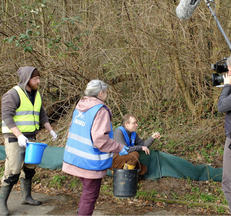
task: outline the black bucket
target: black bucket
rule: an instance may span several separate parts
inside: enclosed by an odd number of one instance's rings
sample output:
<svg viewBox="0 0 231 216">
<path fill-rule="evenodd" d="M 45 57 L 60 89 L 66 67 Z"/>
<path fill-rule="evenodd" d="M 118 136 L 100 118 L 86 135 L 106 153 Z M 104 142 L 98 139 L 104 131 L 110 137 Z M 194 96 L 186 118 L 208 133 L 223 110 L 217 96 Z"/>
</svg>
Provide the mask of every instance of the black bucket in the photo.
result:
<svg viewBox="0 0 231 216">
<path fill-rule="evenodd" d="M 113 193 L 115 197 L 120 198 L 130 198 L 135 197 L 137 192 L 138 174 L 139 170 L 137 169 L 113 169 Z"/>
</svg>

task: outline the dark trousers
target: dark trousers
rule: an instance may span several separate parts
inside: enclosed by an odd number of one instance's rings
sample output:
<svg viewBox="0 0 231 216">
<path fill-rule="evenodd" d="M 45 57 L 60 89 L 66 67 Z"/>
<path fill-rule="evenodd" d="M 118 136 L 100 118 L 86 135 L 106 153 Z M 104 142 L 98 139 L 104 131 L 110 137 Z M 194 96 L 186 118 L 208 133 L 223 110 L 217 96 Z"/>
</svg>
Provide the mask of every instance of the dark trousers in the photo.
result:
<svg viewBox="0 0 231 216">
<path fill-rule="evenodd" d="M 100 179 L 89 179 L 80 177 L 80 179 L 82 182 L 83 183 L 82 192 L 79 203 L 78 208 L 78 216 L 85 215 L 92 215 L 93 212 L 95 208 L 95 204 L 97 199 L 99 196 L 101 184 L 102 178 Z"/>
<path fill-rule="evenodd" d="M 231 211 L 231 148 L 230 150 L 228 146 L 231 144 L 231 139 L 227 137 L 226 140 L 224 149 L 223 160 L 223 168 L 222 185 L 223 191 L 226 198 L 227 199 L 230 211 Z"/>
</svg>

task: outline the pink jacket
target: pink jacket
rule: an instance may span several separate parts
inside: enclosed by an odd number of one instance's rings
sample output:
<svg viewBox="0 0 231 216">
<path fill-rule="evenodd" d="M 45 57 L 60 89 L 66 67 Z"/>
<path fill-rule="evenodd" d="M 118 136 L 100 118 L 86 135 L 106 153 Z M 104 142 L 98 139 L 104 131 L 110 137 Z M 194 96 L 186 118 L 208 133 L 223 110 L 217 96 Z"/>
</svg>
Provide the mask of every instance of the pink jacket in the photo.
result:
<svg viewBox="0 0 231 216">
<path fill-rule="evenodd" d="M 91 132 L 91 136 L 94 143 L 94 146 L 98 148 L 100 151 L 110 153 L 118 153 L 123 149 L 124 145 L 115 141 L 115 140 L 110 139 L 108 134 L 111 130 L 110 123 L 112 115 L 110 110 L 110 114 L 108 111 L 105 107 L 102 107 L 98 112 L 95 117 L 92 127 Z M 63 162 L 63 164 L 62 171 L 75 176 L 93 179 L 103 178 L 106 174 L 107 170 L 100 171 L 96 171 L 86 170 Z M 79 101 L 76 107 L 79 111 L 84 112 L 85 112 L 92 107 L 98 104 L 103 104 L 106 106 L 102 101 L 94 97 L 89 97 L 85 96 L 82 100 Z"/>
</svg>

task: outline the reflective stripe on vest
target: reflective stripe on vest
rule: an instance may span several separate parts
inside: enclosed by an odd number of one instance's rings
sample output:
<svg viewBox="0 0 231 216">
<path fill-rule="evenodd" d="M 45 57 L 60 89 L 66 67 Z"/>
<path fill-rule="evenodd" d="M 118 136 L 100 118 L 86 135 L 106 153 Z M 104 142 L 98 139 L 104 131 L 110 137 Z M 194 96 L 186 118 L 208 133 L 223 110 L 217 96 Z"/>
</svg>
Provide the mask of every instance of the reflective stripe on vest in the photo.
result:
<svg viewBox="0 0 231 216">
<path fill-rule="evenodd" d="M 14 88 L 18 93 L 20 100 L 20 105 L 16 111 L 15 117 L 14 115 L 13 118 L 18 128 L 21 132 L 33 132 L 37 129 L 38 131 L 39 127 L 39 117 L 42 104 L 42 102 L 41 97 L 39 92 L 37 92 L 35 99 L 34 106 L 24 92 L 19 86 L 15 86 Z M 5 133 L 12 133 L 12 131 L 8 128 L 4 122 L 3 120 L 2 122 L 2 132 Z"/>
<path fill-rule="evenodd" d="M 125 141 L 128 147 L 129 146 L 134 146 L 136 137 L 136 132 L 132 132 L 131 135 L 131 142 L 127 132 L 123 126 L 121 126 L 116 129 L 120 129 L 123 133 Z"/>
<path fill-rule="evenodd" d="M 93 142 L 91 138 L 91 130 L 92 126 L 95 116 L 101 107 L 104 106 L 107 110 L 107 107 L 101 104 L 100 104 L 93 107 L 86 112 L 81 112 L 76 109 L 73 114 L 72 122 L 71 126 L 69 130 L 68 139 L 65 147 L 63 161 L 83 169 L 99 171 L 100 170 L 104 170 L 111 167 L 114 153 L 107 153 L 99 151 L 99 149 L 95 147 Z M 111 126 L 111 130 L 108 137 L 113 138 L 113 134 L 112 125 Z"/>
</svg>

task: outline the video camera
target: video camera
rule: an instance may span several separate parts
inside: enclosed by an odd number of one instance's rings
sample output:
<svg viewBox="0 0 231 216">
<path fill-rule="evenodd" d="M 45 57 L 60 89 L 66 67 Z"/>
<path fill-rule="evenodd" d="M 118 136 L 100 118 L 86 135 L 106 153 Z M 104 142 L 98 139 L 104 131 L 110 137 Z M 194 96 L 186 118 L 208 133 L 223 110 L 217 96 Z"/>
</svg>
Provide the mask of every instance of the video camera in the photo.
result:
<svg viewBox="0 0 231 216">
<path fill-rule="evenodd" d="M 211 65 L 212 70 L 216 71 L 218 73 L 215 73 L 211 75 L 212 77 L 212 85 L 215 86 L 220 85 L 223 81 L 224 83 L 224 79 L 222 74 L 221 76 L 220 73 L 223 73 L 228 71 L 228 68 L 226 62 L 227 58 L 225 56 L 222 60 L 218 61 L 214 64 Z"/>
<path fill-rule="evenodd" d="M 221 84 L 224 80 L 223 75 L 216 74 L 219 73 L 227 72 L 228 70 L 227 64 L 226 63 L 226 59 L 228 58 L 222 58 L 224 59 L 217 62 L 216 63 L 211 65 L 212 69 L 213 70 L 217 72 L 217 73 L 214 74 L 212 74 L 212 84 L 213 86 L 217 86 Z M 218 28 L 223 36 L 225 40 L 226 41 L 229 48 L 231 51 L 231 44 L 222 27 L 218 19 L 217 18 L 215 11 L 216 12 L 215 2 L 211 0 L 206 0 L 205 2 L 210 10 L 217 24 Z M 214 12 L 210 4 L 210 2 L 214 4 L 215 12 Z"/>
</svg>

